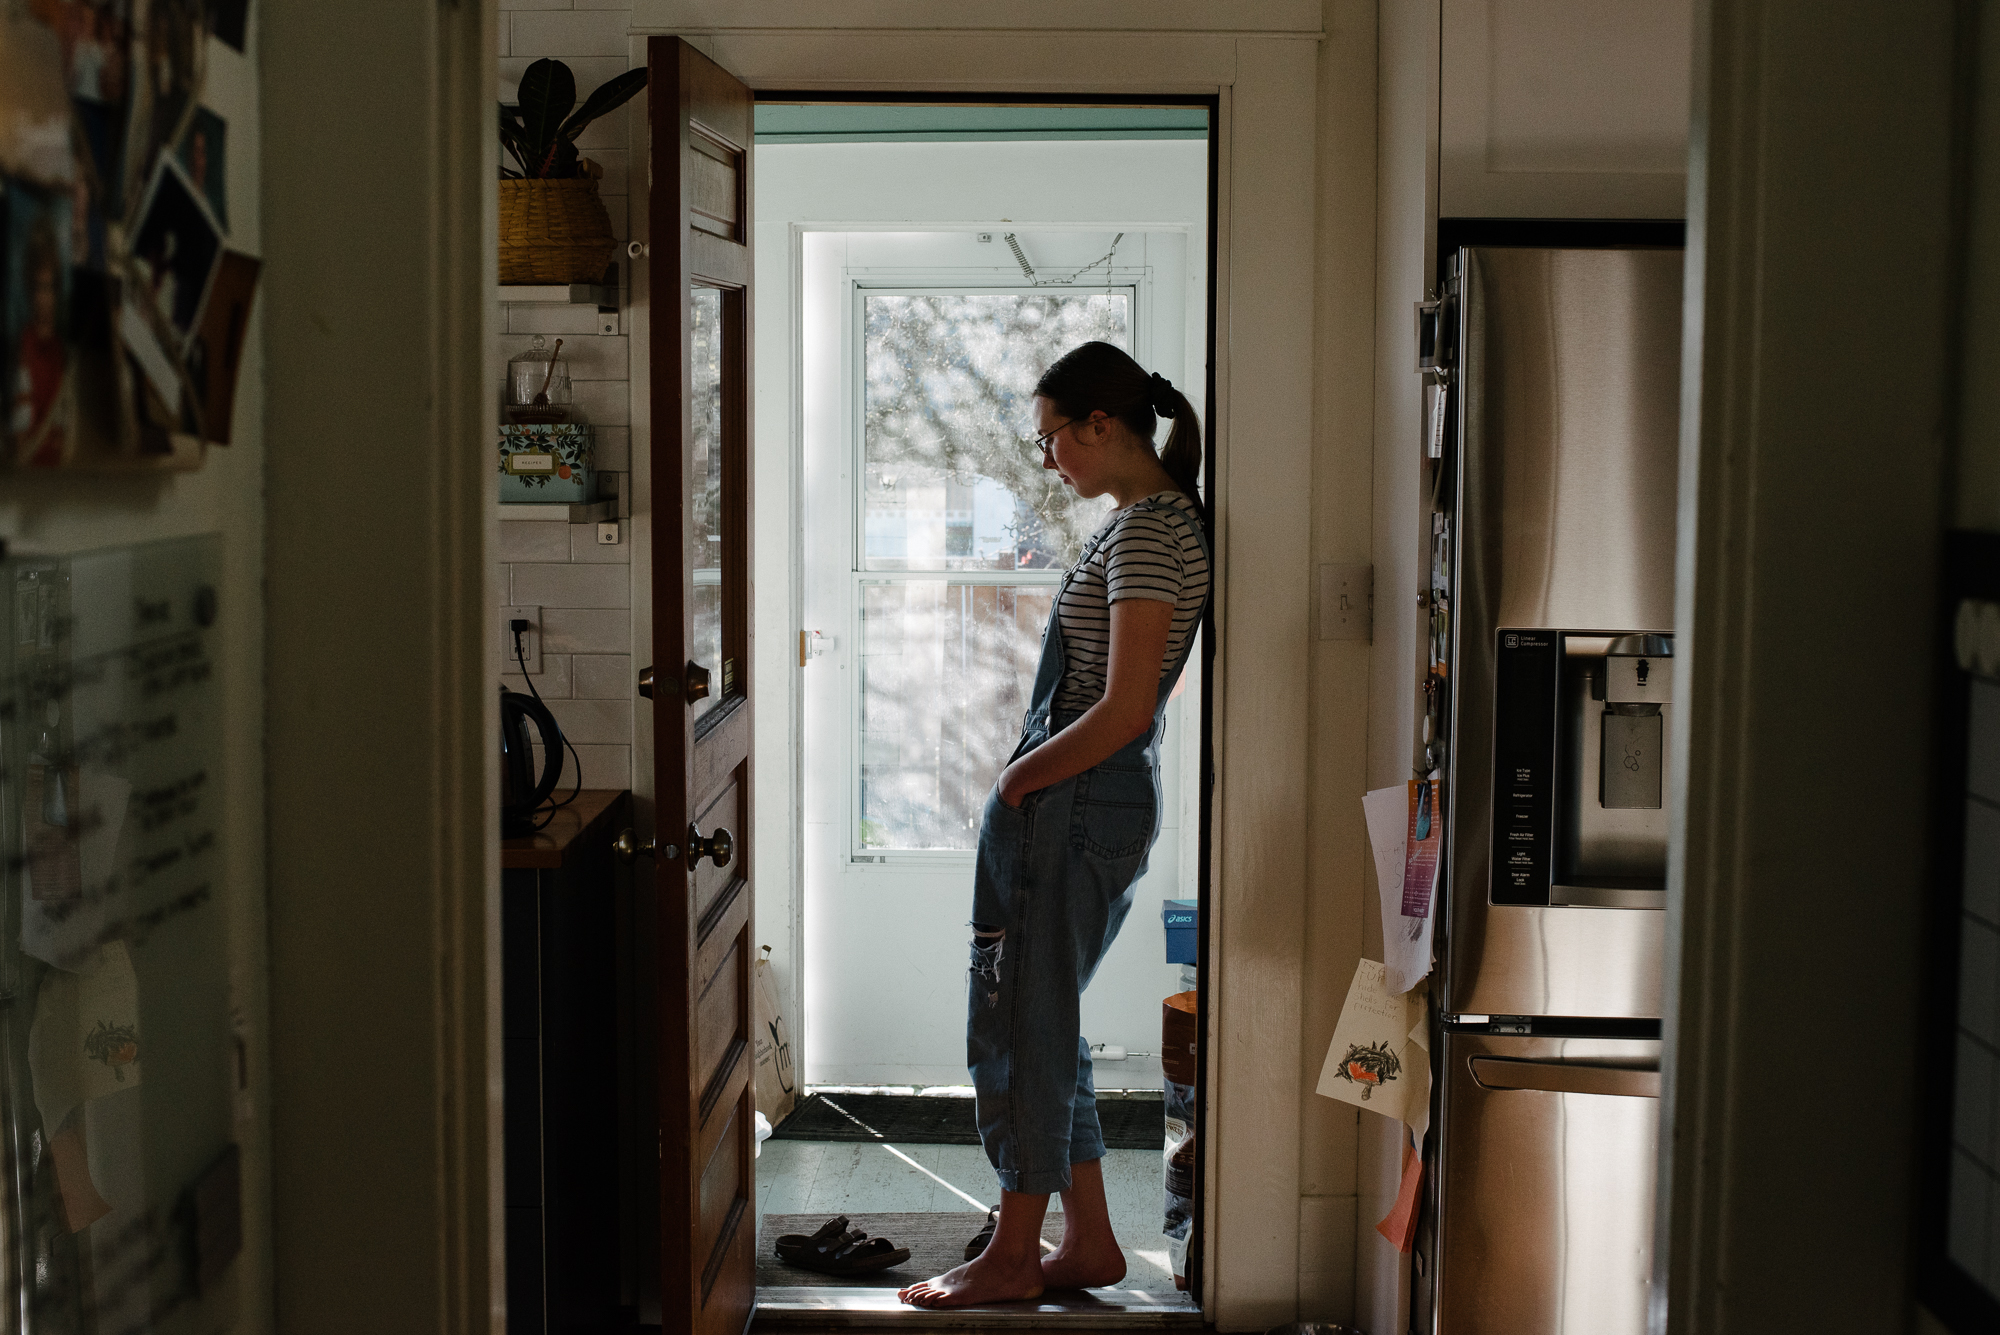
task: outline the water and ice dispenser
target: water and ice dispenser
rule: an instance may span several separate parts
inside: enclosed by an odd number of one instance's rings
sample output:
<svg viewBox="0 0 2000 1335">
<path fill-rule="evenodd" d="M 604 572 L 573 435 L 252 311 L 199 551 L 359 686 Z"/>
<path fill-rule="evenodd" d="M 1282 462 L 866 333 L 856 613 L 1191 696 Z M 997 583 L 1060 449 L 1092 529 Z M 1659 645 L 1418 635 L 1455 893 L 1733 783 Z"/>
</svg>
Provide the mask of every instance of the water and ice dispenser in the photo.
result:
<svg viewBox="0 0 2000 1335">
<path fill-rule="evenodd" d="M 1667 718 L 1673 678 L 1673 637 L 1664 634 L 1503 628 L 1497 634 L 1496 655 L 1491 902 L 1497 905 L 1653 908 L 1663 902 L 1667 851 Z"/>
</svg>

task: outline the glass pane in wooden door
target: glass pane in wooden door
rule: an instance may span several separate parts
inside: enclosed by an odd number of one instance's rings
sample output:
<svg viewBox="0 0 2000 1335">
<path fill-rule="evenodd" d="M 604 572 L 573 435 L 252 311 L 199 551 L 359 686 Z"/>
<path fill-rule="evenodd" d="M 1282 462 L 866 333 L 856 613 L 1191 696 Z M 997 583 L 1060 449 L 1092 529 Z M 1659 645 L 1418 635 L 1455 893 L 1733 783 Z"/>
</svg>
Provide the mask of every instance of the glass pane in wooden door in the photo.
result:
<svg viewBox="0 0 2000 1335">
<path fill-rule="evenodd" d="M 692 521 L 689 528 L 687 563 L 692 575 L 690 661 L 709 672 L 709 694 L 692 702 L 691 715 L 698 719 L 729 696 L 734 673 L 725 671 L 723 599 L 725 562 L 733 559 L 725 540 L 723 404 L 724 302 L 721 290 L 697 284 L 690 289 L 690 330 L 692 433 Z"/>
</svg>

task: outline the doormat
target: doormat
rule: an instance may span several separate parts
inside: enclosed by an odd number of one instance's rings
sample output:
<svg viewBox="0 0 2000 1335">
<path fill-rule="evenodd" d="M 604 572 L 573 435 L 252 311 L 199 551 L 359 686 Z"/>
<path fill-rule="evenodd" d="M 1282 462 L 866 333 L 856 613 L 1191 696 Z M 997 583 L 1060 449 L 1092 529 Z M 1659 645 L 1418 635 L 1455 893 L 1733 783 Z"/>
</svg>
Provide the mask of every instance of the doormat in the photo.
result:
<svg viewBox="0 0 2000 1335">
<path fill-rule="evenodd" d="M 759 1289 L 821 1287 L 894 1289 L 946 1271 L 963 1263 L 964 1246 L 984 1227 L 985 1216 L 973 1211 L 962 1212 L 849 1214 L 849 1226 L 910 1250 L 910 1259 L 894 1267 L 860 1276 L 830 1276 L 779 1262 L 773 1248 L 778 1235 L 811 1234 L 827 1222 L 827 1215 L 768 1214 L 763 1217 L 757 1245 L 757 1282 Z M 1133 1246 L 1153 1247 L 1156 1238 L 1124 1238 L 1128 1273 L 1116 1289 L 1168 1296 L 1176 1294 L 1172 1276 L 1133 1251 Z M 1052 1251 L 1062 1237 L 1063 1215 L 1055 1210 L 1046 1215 L 1043 1228 L 1044 1252 Z"/>
<path fill-rule="evenodd" d="M 807 1098 L 773 1131 L 773 1138 L 784 1140 L 979 1145 L 973 1098 L 892 1094 L 814 1094 Z M 1157 1097 L 1099 1098 L 1096 1107 L 1107 1149 L 1164 1149 L 1164 1099 Z"/>
</svg>

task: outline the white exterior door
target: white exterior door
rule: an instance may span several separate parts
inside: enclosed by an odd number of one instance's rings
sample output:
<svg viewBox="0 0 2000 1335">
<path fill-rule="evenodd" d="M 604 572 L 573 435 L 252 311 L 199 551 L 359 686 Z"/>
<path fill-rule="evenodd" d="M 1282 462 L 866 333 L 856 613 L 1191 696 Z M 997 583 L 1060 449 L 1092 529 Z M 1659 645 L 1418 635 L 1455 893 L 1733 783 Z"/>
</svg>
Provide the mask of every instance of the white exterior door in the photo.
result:
<svg viewBox="0 0 2000 1335">
<path fill-rule="evenodd" d="M 1063 569 L 1110 511 L 1108 498 L 1083 503 L 1042 466 L 1029 429 L 1034 381 L 1060 352 L 1092 338 L 1115 343 L 1185 387 L 1199 385 L 1200 339 L 1190 337 L 1190 253 L 1200 256 L 1187 232 L 1091 230 L 1015 234 L 1033 281 L 1001 232 L 810 232 L 803 235 L 804 619 L 813 656 L 804 674 L 803 790 L 804 1064 L 808 1084 L 965 1084 L 963 1002 L 973 853 L 983 801 L 1017 742 L 1053 597 Z M 1197 740 L 1175 699 L 1163 748 L 1164 827 L 1127 926 L 1083 1000 L 1086 1036 L 1143 1055 L 1098 1065 L 1100 1087 L 1158 1088 L 1160 1000 L 1180 988 L 1178 967 L 1165 965 L 1160 900 L 1194 895 Z"/>
</svg>

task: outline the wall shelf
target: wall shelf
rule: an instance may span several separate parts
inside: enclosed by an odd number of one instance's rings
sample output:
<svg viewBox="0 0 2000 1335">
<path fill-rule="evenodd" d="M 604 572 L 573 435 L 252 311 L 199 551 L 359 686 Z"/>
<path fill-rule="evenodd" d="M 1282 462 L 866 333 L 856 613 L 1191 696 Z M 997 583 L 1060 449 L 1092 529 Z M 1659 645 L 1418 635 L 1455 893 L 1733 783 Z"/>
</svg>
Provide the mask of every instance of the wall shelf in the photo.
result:
<svg viewBox="0 0 2000 1335">
<path fill-rule="evenodd" d="M 594 502 L 565 504 L 553 503 L 502 503 L 498 505 L 498 517 L 503 521 L 540 521 L 582 524 L 611 521 L 617 517 L 618 502 L 614 499 L 600 499 Z"/>
<path fill-rule="evenodd" d="M 501 284 L 498 288 L 501 305 L 574 305 L 595 306 L 599 315 L 597 332 L 601 335 L 619 334 L 619 305 L 621 289 L 618 265 L 615 261 L 607 266 L 601 282 L 539 285 L 525 284 Z"/>
<path fill-rule="evenodd" d="M 498 288 L 502 304 L 578 304 L 617 308 L 617 287 L 604 284 L 579 283 L 566 285 L 502 285 Z"/>
</svg>

